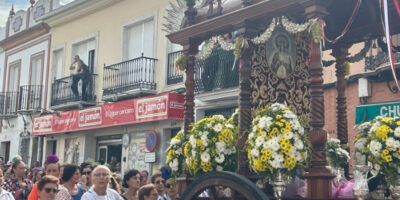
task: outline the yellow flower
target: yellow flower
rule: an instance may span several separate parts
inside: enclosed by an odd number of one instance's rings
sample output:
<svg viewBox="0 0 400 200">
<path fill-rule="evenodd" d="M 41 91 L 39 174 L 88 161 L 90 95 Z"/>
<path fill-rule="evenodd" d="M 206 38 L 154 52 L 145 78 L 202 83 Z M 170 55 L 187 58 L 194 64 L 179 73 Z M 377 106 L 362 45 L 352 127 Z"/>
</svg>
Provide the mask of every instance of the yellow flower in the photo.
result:
<svg viewBox="0 0 400 200">
<path fill-rule="evenodd" d="M 184 153 L 185 155 L 189 155 L 189 153 L 190 143 L 187 143 L 184 148 Z"/>
<path fill-rule="evenodd" d="M 288 169 L 290 172 L 296 165 L 296 159 L 293 157 L 287 157 L 284 161 L 284 167 Z"/>
<path fill-rule="evenodd" d="M 392 160 L 392 156 L 388 155 L 384 157 L 384 160 L 387 162 L 391 162 Z"/>
<path fill-rule="evenodd" d="M 386 117 L 388 118 L 384 118 L 381 120 L 385 123 L 391 123 L 389 122 L 394 121 L 394 118 L 390 117 Z"/>
<path fill-rule="evenodd" d="M 387 134 L 393 132 L 393 131 L 390 127 L 386 125 L 383 125 L 378 128 L 377 129 L 375 135 L 383 141 L 386 141 L 387 139 Z"/>
<path fill-rule="evenodd" d="M 267 132 L 270 132 L 271 130 L 272 129 L 268 126 L 266 129 Z"/>
<path fill-rule="evenodd" d="M 400 126 L 400 121 L 398 121 L 396 122 L 397 126 Z"/>
<path fill-rule="evenodd" d="M 282 115 L 278 114 L 276 115 L 276 119 L 281 119 L 282 117 Z"/>
<path fill-rule="evenodd" d="M 274 135 L 274 136 L 278 134 L 279 134 L 279 132 L 278 128 L 274 127 L 276 128 L 273 128 L 273 129 L 270 134 L 270 135 Z"/>
<path fill-rule="evenodd" d="M 169 161 L 173 160 L 173 158 L 175 155 L 175 151 L 174 150 L 170 150 L 168 153 L 167 158 L 168 163 Z"/>
<path fill-rule="evenodd" d="M 256 159 L 254 161 L 254 166 L 257 171 L 261 171 L 261 172 L 266 170 L 266 165 L 264 165 L 260 158 Z"/>
</svg>

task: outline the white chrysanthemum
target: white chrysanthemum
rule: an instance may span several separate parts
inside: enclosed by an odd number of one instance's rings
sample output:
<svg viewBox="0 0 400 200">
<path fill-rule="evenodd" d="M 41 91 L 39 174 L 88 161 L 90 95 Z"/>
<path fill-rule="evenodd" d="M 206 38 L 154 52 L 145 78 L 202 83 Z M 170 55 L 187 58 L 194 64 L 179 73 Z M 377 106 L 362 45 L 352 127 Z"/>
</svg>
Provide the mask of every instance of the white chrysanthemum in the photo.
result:
<svg viewBox="0 0 400 200">
<path fill-rule="evenodd" d="M 370 134 L 374 134 L 375 132 L 381 125 L 379 121 L 377 121 L 373 124 L 372 125 L 368 133 Z"/>
<path fill-rule="evenodd" d="M 231 148 L 232 152 L 232 153 L 236 153 L 236 148 L 234 147 Z"/>
<path fill-rule="evenodd" d="M 361 151 L 365 146 L 367 142 L 367 139 L 365 138 L 360 138 L 355 144 L 355 150 L 357 151 Z"/>
<path fill-rule="evenodd" d="M 296 157 L 297 149 L 296 148 L 292 148 L 289 153 L 290 157 Z"/>
<path fill-rule="evenodd" d="M 262 129 L 266 128 L 267 125 L 267 121 L 266 117 L 261 117 L 259 121 L 259 128 Z"/>
<path fill-rule="evenodd" d="M 265 148 L 266 147 L 272 150 L 273 151 L 278 151 L 280 148 L 279 142 L 277 138 L 278 137 L 275 137 L 271 139 L 266 142 L 263 147 Z"/>
<path fill-rule="evenodd" d="M 284 156 L 280 154 L 276 153 L 274 153 L 273 152 L 272 157 L 279 162 L 283 162 L 284 160 Z"/>
<path fill-rule="evenodd" d="M 195 135 L 191 135 L 189 138 L 189 141 L 193 149 L 194 148 L 196 147 L 196 140 L 194 136 Z"/>
<path fill-rule="evenodd" d="M 182 155 L 183 151 L 182 153 L 182 148 L 178 148 L 175 152 L 176 154 L 181 155 Z"/>
<path fill-rule="evenodd" d="M 227 148 L 225 151 L 226 156 L 227 155 L 231 155 L 233 153 L 231 148 Z"/>
<path fill-rule="evenodd" d="M 341 148 L 337 149 L 338 154 L 343 156 L 347 158 L 347 162 L 350 158 L 349 153 L 345 150 Z"/>
<path fill-rule="evenodd" d="M 215 161 L 220 164 L 224 162 L 225 158 L 226 157 L 222 154 L 219 155 L 215 157 Z"/>
<path fill-rule="evenodd" d="M 328 138 L 329 142 L 334 142 L 332 143 L 340 144 L 341 143 L 339 139 L 335 138 L 329 138 L 329 140 Z"/>
<path fill-rule="evenodd" d="M 207 124 L 207 128 L 211 128 L 212 126 L 212 124 Z"/>
<path fill-rule="evenodd" d="M 261 147 L 259 146 L 263 145 L 264 141 L 265 141 L 264 137 L 260 136 L 258 137 L 257 137 L 255 141 L 256 147 Z"/>
<path fill-rule="evenodd" d="M 175 139 L 171 139 L 170 144 L 171 146 L 176 145 L 180 143 L 180 140 Z"/>
<path fill-rule="evenodd" d="M 278 103 L 273 103 L 271 106 L 272 109 L 275 108 L 280 110 L 284 110 L 286 106 L 282 104 Z"/>
<path fill-rule="evenodd" d="M 225 117 L 222 115 L 214 115 L 214 117 L 219 118 L 223 120 L 225 120 Z"/>
<path fill-rule="evenodd" d="M 254 158 L 259 157 L 260 154 L 259 150 L 255 149 L 252 149 L 251 152 L 252 157 Z"/>
<path fill-rule="evenodd" d="M 216 167 L 217 172 L 218 171 L 223 171 L 223 167 L 218 165 Z"/>
<path fill-rule="evenodd" d="M 296 157 L 295 155 L 296 161 L 301 162 L 305 161 L 304 160 L 304 159 L 301 153 L 300 152 L 296 152 Z"/>
<path fill-rule="evenodd" d="M 215 130 L 218 134 L 222 129 L 223 128 L 222 124 L 219 123 L 214 126 L 214 132 Z"/>
<path fill-rule="evenodd" d="M 191 153 L 193 158 L 196 157 L 197 153 L 195 150 L 192 150 Z"/>
<path fill-rule="evenodd" d="M 363 123 L 358 126 L 358 130 L 363 131 L 370 128 L 371 124 L 370 122 L 365 122 Z"/>
<path fill-rule="evenodd" d="M 394 133 L 395 137 L 400 138 L 400 127 L 397 127 L 394 131 Z"/>
<path fill-rule="evenodd" d="M 385 143 L 386 143 L 386 146 L 388 146 L 392 148 L 393 148 L 394 151 L 396 151 L 398 147 L 396 144 L 396 140 L 392 137 L 388 137 L 388 138 Z"/>
<path fill-rule="evenodd" d="M 219 154 L 225 151 L 226 147 L 226 143 L 222 141 L 218 141 L 217 143 L 216 141 L 216 153 Z"/>
<path fill-rule="evenodd" d="M 255 133 L 251 132 L 248 137 L 250 139 L 248 140 L 252 140 L 255 135 Z"/>
<path fill-rule="evenodd" d="M 303 143 L 300 139 L 296 139 L 294 145 L 296 148 L 302 150 L 304 148 L 304 144 Z"/>
<path fill-rule="evenodd" d="M 202 161 L 205 162 L 209 162 L 210 160 L 210 154 L 206 152 L 203 152 L 200 156 Z"/>
<path fill-rule="evenodd" d="M 208 139 L 207 135 L 202 135 L 200 139 L 201 139 L 203 143 L 208 143 L 209 139 Z M 208 146 L 206 144 L 203 145 Z"/>
<path fill-rule="evenodd" d="M 289 110 L 285 110 L 283 113 L 283 117 L 289 119 L 296 119 L 297 117 L 293 112 Z"/>
<path fill-rule="evenodd" d="M 174 160 L 172 161 L 170 166 L 172 170 L 173 168 L 173 171 L 178 171 L 179 167 L 179 162 L 177 158 L 174 158 L 176 159 L 172 159 Z"/>
<path fill-rule="evenodd" d="M 234 126 L 231 124 L 227 124 L 224 126 L 230 129 L 234 129 Z"/>
<path fill-rule="evenodd" d="M 370 144 L 369 148 L 371 152 L 373 155 L 378 157 L 379 155 L 380 157 L 380 153 L 382 146 L 383 145 L 379 142 L 375 141 L 371 141 Z"/>
<path fill-rule="evenodd" d="M 301 125 L 298 130 L 299 134 L 303 135 L 304 133 L 304 129 Z"/>
<path fill-rule="evenodd" d="M 257 132 L 257 126 L 253 126 L 251 134 L 252 133 L 255 134 L 253 133 Z"/>
<path fill-rule="evenodd" d="M 289 131 L 290 132 L 287 132 L 284 134 L 283 135 L 284 138 L 287 139 L 292 139 L 294 136 L 293 132 Z"/>
</svg>

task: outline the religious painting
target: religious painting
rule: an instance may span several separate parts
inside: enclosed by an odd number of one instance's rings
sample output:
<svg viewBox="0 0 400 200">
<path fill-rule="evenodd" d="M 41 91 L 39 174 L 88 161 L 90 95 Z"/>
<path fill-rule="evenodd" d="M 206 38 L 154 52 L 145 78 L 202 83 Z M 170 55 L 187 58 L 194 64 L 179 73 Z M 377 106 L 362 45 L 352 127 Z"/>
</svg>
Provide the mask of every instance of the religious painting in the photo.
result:
<svg viewBox="0 0 400 200">
<path fill-rule="evenodd" d="M 268 63 L 272 70 L 278 78 L 283 79 L 287 78 L 290 74 L 294 72 L 294 70 L 296 63 L 296 54 L 295 43 L 292 36 L 285 30 L 281 27 L 277 27 L 274 31 L 270 39 L 266 44 L 266 55 Z"/>
<path fill-rule="evenodd" d="M 65 146 L 64 159 L 64 163 L 79 163 L 80 142 L 80 141 L 78 137 L 73 137 L 75 138 L 66 138 L 65 141 Z"/>
<path fill-rule="evenodd" d="M 310 92 L 308 68 L 308 58 L 310 38 L 308 31 L 295 34 L 288 33 L 284 28 L 278 26 L 274 31 L 270 38 L 266 43 L 255 46 L 251 57 L 251 67 L 252 69 L 250 77 L 251 94 L 252 110 L 254 111 L 276 102 L 283 103 L 289 106 L 300 118 L 300 120 L 307 130 L 309 126 L 309 118 L 311 97 Z"/>
</svg>

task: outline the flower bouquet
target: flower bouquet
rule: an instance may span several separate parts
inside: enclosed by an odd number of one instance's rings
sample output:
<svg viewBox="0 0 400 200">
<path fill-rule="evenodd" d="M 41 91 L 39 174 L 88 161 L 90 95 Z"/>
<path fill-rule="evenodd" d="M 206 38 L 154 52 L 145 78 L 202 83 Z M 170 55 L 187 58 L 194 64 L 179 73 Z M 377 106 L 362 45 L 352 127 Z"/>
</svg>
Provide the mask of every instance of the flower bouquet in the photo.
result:
<svg viewBox="0 0 400 200">
<path fill-rule="evenodd" d="M 210 118 L 205 118 L 197 122 L 193 127 L 188 141 L 185 145 L 184 152 L 187 168 L 192 176 L 197 176 L 204 173 L 217 170 L 218 171 L 224 170 L 227 171 L 235 171 L 237 167 L 237 127 L 233 124 L 234 120 L 227 120 L 221 115 L 215 115 Z"/>
<path fill-rule="evenodd" d="M 290 177 L 294 177 L 299 169 L 306 168 L 309 145 L 308 139 L 298 119 L 297 115 L 292 112 L 287 106 L 279 103 L 274 103 L 272 105 L 257 111 L 257 115 L 252 122 L 251 128 L 252 128 L 247 141 L 247 147 L 248 157 L 250 164 L 250 168 L 252 169 L 261 176 L 265 176 L 272 179 L 276 176 L 277 172 L 282 173 Z"/>
<path fill-rule="evenodd" d="M 175 137 L 171 138 L 170 145 L 167 149 L 167 166 L 170 170 L 171 172 L 171 176 L 174 180 L 178 177 L 180 176 L 183 171 L 184 156 L 183 152 L 183 148 L 185 141 L 184 135 L 184 131 L 180 130 Z"/>
<path fill-rule="evenodd" d="M 360 135 L 356 139 L 355 148 L 361 149 L 361 153 L 367 157 L 368 164 L 371 168 L 371 173 L 375 176 L 379 174 L 385 175 L 387 183 L 393 186 L 396 185 L 398 177 L 400 170 L 400 118 L 396 117 L 384 117 L 378 116 L 372 121 L 364 123 L 358 126 L 358 130 L 360 131 Z M 366 144 L 362 148 L 361 144 Z"/>
<path fill-rule="evenodd" d="M 336 168 L 336 169 L 341 168 L 348 164 L 350 158 L 349 154 L 347 150 L 347 145 L 343 144 L 342 146 L 340 140 L 333 138 L 328 137 L 327 141 L 325 145 L 325 150 L 327 158 L 327 161 L 330 166 Z"/>
</svg>

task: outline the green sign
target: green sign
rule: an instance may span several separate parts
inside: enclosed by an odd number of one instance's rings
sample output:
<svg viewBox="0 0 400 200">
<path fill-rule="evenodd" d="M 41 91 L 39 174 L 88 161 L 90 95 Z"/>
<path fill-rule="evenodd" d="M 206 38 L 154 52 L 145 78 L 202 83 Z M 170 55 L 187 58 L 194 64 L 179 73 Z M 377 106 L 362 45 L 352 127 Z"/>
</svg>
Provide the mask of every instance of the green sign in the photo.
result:
<svg viewBox="0 0 400 200">
<path fill-rule="evenodd" d="M 356 107 L 356 124 L 359 124 L 368 121 L 372 120 L 376 117 L 380 115 L 384 117 L 393 117 L 397 116 L 400 117 L 400 102 L 389 102 L 385 103 L 381 103 L 371 104 L 361 105 Z"/>
</svg>

